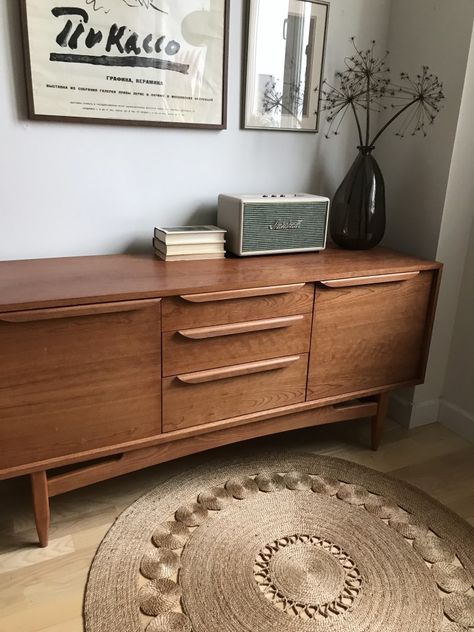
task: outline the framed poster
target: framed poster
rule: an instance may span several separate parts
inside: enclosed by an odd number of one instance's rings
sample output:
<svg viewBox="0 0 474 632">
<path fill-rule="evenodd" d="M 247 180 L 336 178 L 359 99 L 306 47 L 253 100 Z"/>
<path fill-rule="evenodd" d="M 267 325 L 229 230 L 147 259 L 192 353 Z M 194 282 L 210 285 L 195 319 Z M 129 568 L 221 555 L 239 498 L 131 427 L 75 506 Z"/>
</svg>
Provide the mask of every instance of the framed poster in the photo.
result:
<svg viewBox="0 0 474 632">
<path fill-rule="evenodd" d="M 320 90 L 322 81 L 329 7 L 328 3 L 314 0 L 248 0 L 247 51 L 244 73 L 244 100 L 242 118 L 243 129 L 256 129 L 317 132 L 320 108 Z"/>
<path fill-rule="evenodd" d="M 224 129 L 226 124 L 227 68 L 229 0 L 66 0 L 22 0 L 22 5 L 28 80 L 30 117 L 39 118 L 158 125 L 163 126 Z"/>
</svg>

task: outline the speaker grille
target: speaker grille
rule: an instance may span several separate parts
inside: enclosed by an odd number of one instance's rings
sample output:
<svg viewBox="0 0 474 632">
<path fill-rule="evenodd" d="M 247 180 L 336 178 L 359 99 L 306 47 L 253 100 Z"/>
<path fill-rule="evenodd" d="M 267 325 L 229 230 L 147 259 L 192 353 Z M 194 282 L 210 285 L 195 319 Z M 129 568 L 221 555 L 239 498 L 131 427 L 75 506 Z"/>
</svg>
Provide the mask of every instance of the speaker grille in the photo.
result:
<svg viewBox="0 0 474 632">
<path fill-rule="evenodd" d="M 304 249 L 313 248 L 324 248 L 325 242 L 328 204 L 324 202 L 309 202 L 294 203 L 275 202 L 275 204 L 263 203 L 248 203 L 244 205 L 243 230 L 243 239 L 242 248 L 243 252 Z"/>
</svg>

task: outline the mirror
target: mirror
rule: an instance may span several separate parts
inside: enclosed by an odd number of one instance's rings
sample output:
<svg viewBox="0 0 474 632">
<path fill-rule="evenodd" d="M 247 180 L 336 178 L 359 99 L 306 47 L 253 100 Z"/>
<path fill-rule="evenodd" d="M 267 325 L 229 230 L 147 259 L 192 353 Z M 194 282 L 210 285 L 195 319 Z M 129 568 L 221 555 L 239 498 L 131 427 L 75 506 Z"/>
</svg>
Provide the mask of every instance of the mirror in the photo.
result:
<svg viewBox="0 0 474 632">
<path fill-rule="evenodd" d="M 287 130 L 316 132 L 318 128 L 320 89 L 322 79 L 328 14 L 329 7 L 327 3 L 310 0 L 249 0 L 247 49 L 243 127 L 249 129 Z"/>
</svg>

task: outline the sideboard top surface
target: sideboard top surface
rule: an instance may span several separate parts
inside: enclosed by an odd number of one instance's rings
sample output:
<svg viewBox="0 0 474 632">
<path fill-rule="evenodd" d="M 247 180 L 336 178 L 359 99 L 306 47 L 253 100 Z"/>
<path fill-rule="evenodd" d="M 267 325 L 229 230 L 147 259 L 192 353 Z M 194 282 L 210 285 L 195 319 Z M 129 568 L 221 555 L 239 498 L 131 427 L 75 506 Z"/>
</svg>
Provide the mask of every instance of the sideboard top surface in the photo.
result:
<svg viewBox="0 0 474 632">
<path fill-rule="evenodd" d="M 10 261 L 0 262 L 0 312 L 93 303 L 169 296 L 203 292 L 308 282 L 440 268 L 441 264 L 423 260 L 382 248 L 366 251 L 348 251 L 335 248 L 329 248 L 324 252 L 198 261 L 164 262 L 151 255 L 113 255 Z"/>
</svg>

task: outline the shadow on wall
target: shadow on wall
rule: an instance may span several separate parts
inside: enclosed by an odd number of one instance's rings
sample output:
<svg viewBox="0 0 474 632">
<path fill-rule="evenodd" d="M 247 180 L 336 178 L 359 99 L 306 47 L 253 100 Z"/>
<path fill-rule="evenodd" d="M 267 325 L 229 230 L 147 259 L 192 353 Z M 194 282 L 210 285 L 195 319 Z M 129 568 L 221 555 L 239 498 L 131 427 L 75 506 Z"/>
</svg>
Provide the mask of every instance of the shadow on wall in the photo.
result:
<svg viewBox="0 0 474 632">
<path fill-rule="evenodd" d="M 216 212 L 216 206 L 200 205 L 190 216 L 186 223 L 190 225 L 215 225 L 217 221 Z M 122 251 L 122 254 L 149 254 L 153 252 L 152 240 L 153 236 L 153 226 L 150 231 L 150 236 L 146 238 L 136 238 L 130 241 Z M 158 220 L 156 226 L 160 224 Z"/>
<path fill-rule="evenodd" d="M 11 63 L 12 64 L 15 95 L 15 104 L 18 118 L 21 122 L 28 120 L 27 92 L 26 88 L 25 65 L 24 53 L 22 48 L 23 34 L 21 20 L 20 2 L 17 0 L 6 0 L 7 8 L 8 34 L 10 32 L 10 39 L 9 43 L 10 47 Z"/>
<path fill-rule="evenodd" d="M 152 253 L 153 249 L 152 242 L 152 238 L 151 236 L 148 238 L 138 238 L 131 240 L 127 246 L 122 250 L 121 254 L 134 254 L 132 255 L 148 254 Z"/>
</svg>

